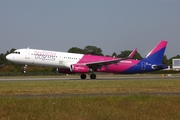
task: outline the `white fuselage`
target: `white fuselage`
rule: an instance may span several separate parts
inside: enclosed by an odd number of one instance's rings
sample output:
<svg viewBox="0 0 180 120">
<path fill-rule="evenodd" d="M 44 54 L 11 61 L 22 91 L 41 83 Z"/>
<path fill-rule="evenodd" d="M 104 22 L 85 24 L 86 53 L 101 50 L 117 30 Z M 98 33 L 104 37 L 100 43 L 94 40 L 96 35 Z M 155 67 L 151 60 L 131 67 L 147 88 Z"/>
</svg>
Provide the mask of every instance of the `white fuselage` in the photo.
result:
<svg viewBox="0 0 180 120">
<path fill-rule="evenodd" d="M 17 50 L 16 50 L 12 53 L 6 56 L 7 59 L 13 62 L 20 64 L 34 65 L 41 66 L 57 67 L 64 68 L 69 68 L 71 64 L 76 64 L 83 56 L 83 54 L 79 54 L 69 53 L 64 52 L 50 51 L 34 49 L 19 49 Z"/>
</svg>

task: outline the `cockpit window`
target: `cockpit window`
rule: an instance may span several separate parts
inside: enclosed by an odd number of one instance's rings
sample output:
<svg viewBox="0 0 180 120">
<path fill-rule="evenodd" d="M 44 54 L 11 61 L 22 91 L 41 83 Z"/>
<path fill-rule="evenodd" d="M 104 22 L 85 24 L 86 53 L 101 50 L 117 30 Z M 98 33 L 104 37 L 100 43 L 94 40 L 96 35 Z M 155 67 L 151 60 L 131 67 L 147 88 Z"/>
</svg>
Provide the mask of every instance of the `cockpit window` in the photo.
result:
<svg viewBox="0 0 180 120">
<path fill-rule="evenodd" d="M 20 52 L 16 51 L 14 51 L 13 54 L 20 54 Z"/>
</svg>

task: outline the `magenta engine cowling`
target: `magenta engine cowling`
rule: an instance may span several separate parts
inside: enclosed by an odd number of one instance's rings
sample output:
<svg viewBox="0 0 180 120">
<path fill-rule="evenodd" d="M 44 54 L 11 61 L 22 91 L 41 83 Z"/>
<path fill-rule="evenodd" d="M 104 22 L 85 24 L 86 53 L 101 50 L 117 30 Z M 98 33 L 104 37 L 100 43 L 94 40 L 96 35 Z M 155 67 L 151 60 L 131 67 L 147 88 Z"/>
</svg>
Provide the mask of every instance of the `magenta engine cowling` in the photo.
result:
<svg viewBox="0 0 180 120">
<path fill-rule="evenodd" d="M 78 65 L 75 64 L 71 65 L 71 69 L 70 67 L 71 72 L 80 73 L 86 73 L 90 72 L 90 70 L 87 66 L 83 65 Z"/>
</svg>

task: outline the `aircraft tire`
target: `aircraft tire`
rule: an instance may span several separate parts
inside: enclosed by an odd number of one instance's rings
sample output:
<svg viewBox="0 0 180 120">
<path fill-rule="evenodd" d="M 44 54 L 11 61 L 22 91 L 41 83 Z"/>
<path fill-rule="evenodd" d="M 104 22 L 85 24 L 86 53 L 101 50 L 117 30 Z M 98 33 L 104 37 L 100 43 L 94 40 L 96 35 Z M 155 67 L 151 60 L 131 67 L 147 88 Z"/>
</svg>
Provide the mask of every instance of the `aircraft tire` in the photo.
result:
<svg viewBox="0 0 180 120">
<path fill-rule="evenodd" d="M 92 79 L 96 79 L 96 74 L 91 74 L 90 77 Z"/>
<path fill-rule="evenodd" d="M 86 75 L 85 74 L 81 74 L 80 78 L 81 76 L 81 79 L 86 79 Z"/>
</svg>

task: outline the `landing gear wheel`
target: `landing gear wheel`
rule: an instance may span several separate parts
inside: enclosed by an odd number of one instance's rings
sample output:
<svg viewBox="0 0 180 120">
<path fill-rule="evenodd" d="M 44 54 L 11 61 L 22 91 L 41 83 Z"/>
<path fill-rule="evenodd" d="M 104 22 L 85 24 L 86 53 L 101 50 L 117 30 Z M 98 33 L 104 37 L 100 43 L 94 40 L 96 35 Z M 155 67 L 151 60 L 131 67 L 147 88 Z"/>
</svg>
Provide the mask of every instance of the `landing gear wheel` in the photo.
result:
<svg viewBox="0 0 180 120">
<path fill-rule="evenodd" d="M 96 79 L 96 75 L 95 74 L 91 74 L 90 77 L 92 79 Z"/>
<path fill-rule="evenodd" d="M 86 79 L 86 75 L 85 74 L 81 74 L 80 78 L 81 76 L 81 79 Z"/>
<path fill-rule="evenodd" d="M 26 71 L 27 65 L 25 65 L 24 68 L 23 72 L 25 75 Z"/>
</svg>

